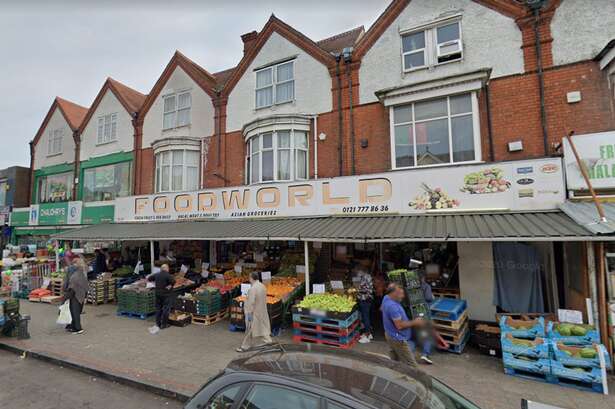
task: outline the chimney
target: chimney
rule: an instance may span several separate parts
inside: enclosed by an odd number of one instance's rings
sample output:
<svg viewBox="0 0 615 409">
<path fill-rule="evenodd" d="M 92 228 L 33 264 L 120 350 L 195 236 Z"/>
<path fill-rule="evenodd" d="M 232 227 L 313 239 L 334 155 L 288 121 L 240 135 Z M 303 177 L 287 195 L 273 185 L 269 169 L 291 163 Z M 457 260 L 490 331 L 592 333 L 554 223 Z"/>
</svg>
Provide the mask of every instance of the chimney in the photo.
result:
<svg viewBox="0 0 615 409">
<path fill-rule="evenodd" d="M 244 44 L 244 55 L 251 49 L 256 39 L 258 34 L 257 31 L 253 31 L 248 33 L 241 35 L 241 38 Z"/>
</svg>

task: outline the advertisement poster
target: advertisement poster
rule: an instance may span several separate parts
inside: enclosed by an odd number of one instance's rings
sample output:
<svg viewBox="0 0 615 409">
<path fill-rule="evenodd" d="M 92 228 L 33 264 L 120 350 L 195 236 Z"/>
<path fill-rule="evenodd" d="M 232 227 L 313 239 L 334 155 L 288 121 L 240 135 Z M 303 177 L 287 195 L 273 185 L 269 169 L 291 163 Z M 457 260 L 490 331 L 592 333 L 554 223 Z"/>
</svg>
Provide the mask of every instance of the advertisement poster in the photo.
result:
<svg viewBox="0 0 615 409">
<path fill-rule="evenodd" d="M 549 158 L 523 161 L 391 171 L 386 173 L 281 183 L 232 187 L 181 193 L 162 193 L 153 195 L 116 198 L 115 222 L 190 220 L 199 219 L 229 219 L 308 216 L 394 214 L 414 214 L 458 211 L 537 210 L 555 209 L 565 198 L 561 158 Z"/>
<path fill-rule="evenodd" d="M 602 189 L 615 188 L 615 131 L 572 136 L 572 140 L 581 159 L 584 162 L 587 169 L 590 181 L 594 189 Z M 588 187 L 582 175 L 577 161 L 569 143 L 564 137 L 564 156 L 566 168 L 567 188 L 570 190 L 586 190 Z"/>
</svg>

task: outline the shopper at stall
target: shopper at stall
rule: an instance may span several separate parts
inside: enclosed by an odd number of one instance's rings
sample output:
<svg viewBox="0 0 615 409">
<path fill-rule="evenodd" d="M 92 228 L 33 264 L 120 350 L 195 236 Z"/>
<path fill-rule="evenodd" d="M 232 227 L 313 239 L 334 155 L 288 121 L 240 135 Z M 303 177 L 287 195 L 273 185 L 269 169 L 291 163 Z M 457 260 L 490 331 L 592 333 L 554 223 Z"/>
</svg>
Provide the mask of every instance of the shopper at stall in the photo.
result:
<svg viewBox="0 0 615 409">
<path fill-rule="evenodd" d="M 160 269 L 160 272 L 148 276 L 148 281 L 155 283 L 155 296 L 156 318 L 156 324 L 159 329 L 164 329 L 169 327 L 168 320 L 172 304 L 172 289 L 176 279 L 169 273 L 169 264 L 163 264 Z"/>
<path fill-rule="evenodd" d="M 362 332 L 359 342 L 362 343 L 369 343 L 373 338 L 373 330 L 371 322 L 371 311 L 374 300 L 374 287 L 371 275 L 362 267 L 355 268 L 355 278 L 358 282 L 357 299 L 361 316 Z"/>
<path fill-rule="evenodd" d="M 243 352 L 249 350 L 253 344 L 254 338 L 263 338 L 263 344 L 272 344 L 270 323 L 267 308 L 267 289 L 259 280 L 259 272 L 252 272 L 249 278 L 251 286 L 248 292 L 246 300 L 244 304 L 244 311 L 246 323 L 246 334 L 240 348 L 237 348 L 237 352 Z"/>
<path fill-rule="evenodd" d="M 81 334 L 85 331 L 82 329 L 80 317 L 82 313 L 88 289 L 88 282 L 86 274 L 87 266 L 83 258 L 79 257 L 74 260 L 74 268 L 72 273 L 69 277 L 65 297 L 69 299 L 69 305 L 72 321 L 67 331 L 77 334 Z"/>
<path fill-rule="evenodd" d="M 95 253 L 95 259 L 92 272 L 88 274 L 88 278 L 95 279 L 99 275 L 107 271 L 107 262 L 106 257 L 102 250 L 96 248 Z"/>
<path fill-rule="evenodd" d="M 412 328 L 420 326 L 424 323 L 422 319 L 410 320 L 401 304 L 405 296 L 404 290 L 398 284 L 390 283 L 386 290 L 381 307 L 385 332 L 385 337 L 390 349 L 390 355 L 393 360 L 399 361 L 407 364 L 413 367 L 417 367 L 417 362 L 411 347 Z"/>
</svg>

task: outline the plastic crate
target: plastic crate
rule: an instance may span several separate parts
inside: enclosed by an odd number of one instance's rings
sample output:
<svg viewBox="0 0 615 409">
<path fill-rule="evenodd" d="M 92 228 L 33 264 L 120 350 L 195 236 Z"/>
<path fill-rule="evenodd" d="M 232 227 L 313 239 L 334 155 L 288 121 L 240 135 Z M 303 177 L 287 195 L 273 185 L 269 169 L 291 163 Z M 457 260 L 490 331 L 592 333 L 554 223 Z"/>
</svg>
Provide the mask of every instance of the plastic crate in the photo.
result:
<svg viewBox="0 0 615 409">
<path fill-rule="evenodd" d="M 557 361 L 552 361 L 551 366 L 551 374 L 555 377 L 576 381 L 588 384 L 598 383 L 602 383 L 601 370 L 597 368 L 578 368 L 568 367 Z"/>
<path fill-rule="evenodd" d="M 609 354 L 602 344 L 593 344 L 590 346 L 571 346 L 556 342 L 552 342 L 553 359 L 565 366 L 570 366 L 582 368 L 600 368 L 600 363 L 599 354 L 601 351 L 605 359 L 606 367 L 607 369 L 611 369 L 612 365 Z M 588 347 L 596 350 L 596 356 L 593 358 L 583 358 L 576 355 L 584 348 L 588 348 Z"/>
<path fill-rule="evenodd" d="M 499 322 L 502 334 L 510 333 L 514 338 L 532 339 L 539 337 L 544 338 L 546 334 L 544 318 L 540 317 L 532 320 L 515 320 L 507 316 L 503 316 Z"/>
<path fill-rule="evenodd" d="M 445 298 L 441 298 L 435 300 L 430 306 L 431 316 L 438 319 L 442 319 L 454 321 L 458 320 L 467 308 L 467 304 L 466 300 Z"/>
<path fill-rule="evenodd" d="M 595 344 L 600 342 L 598 332 L 594 327 L 587 325 L 581 325 L 589 330 L 587 332 L 584 336 L 576 336 L 572 335 L 568 336 L 561 335 L 557 330 L 558 322 L 549 322 L 547 328 L 547 332 L 548 338 L 556 342 L 562 343 L 568 345 L 588 345 Z"/>
<path fill-rule="evenodd" d="M 538 337 L 533 340 L 522 339 L 513 337 L 511 333 L 507 333 L 501 335 L 501 342 L 502 352 L 510 353 L 514 356 L 523 356 L 533 358 L 539 358 L 550 359 L 550 343 L 548 339 Z M 515 343 L 515 341 L 519 342 L 520 341 L 525 342 L 529 345 L 522 345 L 519 343 Z"/>
<path fill-rule="evenodd" d="M 551 373 L 551 360 L 542 358 L 534 359 L 527 357 L 518 357 L 508 352 L 503 352 L 503 361 L 504 367 L 512 368 L 529 372 L 543 374 L 547 375 Z"/>
</svg>

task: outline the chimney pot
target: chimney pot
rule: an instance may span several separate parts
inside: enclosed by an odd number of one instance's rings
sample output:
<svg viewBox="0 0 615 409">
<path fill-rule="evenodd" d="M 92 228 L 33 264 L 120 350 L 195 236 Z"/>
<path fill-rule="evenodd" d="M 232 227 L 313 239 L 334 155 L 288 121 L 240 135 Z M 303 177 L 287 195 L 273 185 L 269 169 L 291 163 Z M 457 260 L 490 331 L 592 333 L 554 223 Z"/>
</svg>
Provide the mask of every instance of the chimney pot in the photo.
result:
<svg viewBox="0 0 615 409">
<path fill-rule="evenodd" d="M 244 54 L 248 52 L 252 47 L 256 39 L 258 34 L 257 31 L 251 31 L 253 32 L 246 33 L 240 36 L 244 44 Z"/>
</svg>

